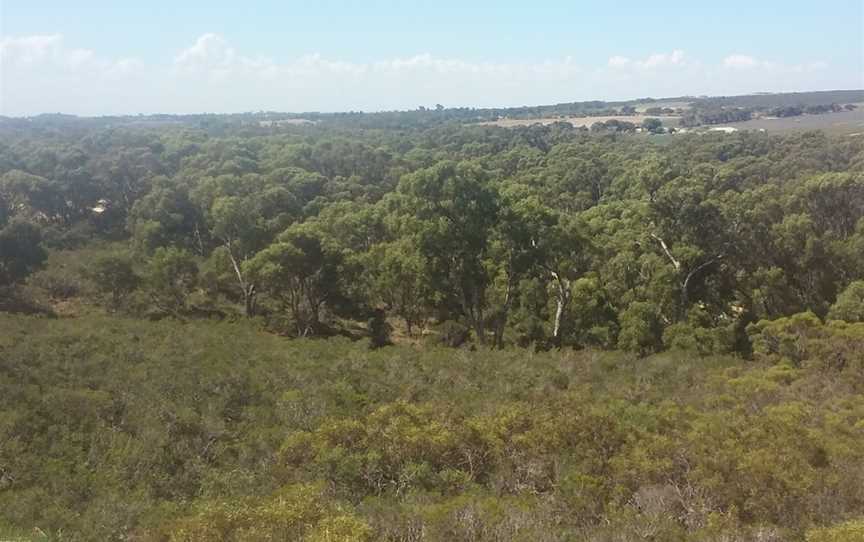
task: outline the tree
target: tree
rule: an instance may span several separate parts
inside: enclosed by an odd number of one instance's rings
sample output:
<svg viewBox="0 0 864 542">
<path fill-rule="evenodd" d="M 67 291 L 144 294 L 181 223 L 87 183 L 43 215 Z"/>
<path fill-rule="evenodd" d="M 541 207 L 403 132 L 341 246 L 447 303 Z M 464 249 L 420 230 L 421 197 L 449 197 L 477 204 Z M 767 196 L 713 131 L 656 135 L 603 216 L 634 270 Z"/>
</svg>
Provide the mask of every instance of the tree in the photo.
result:
<svg viewBox="0 0 864 542">
<path fill-rule="evenodd" d="M 851 283 L 841 292 L 837 298 L 836 302 L 832 305 L 828 314 L 828 318 L 850 322 L 864 322 L 864 281 L 859 280 Z"/>
<path fill-rule="evenodd" d="M 658 316 L 657 309 L 649 303 L 643 302 L 635 302 L 622 312 L 620 318 L 620 331 L 618 339 L 618 347 L 624 350 L 635 352 L 642 356 L 661 349 L 662 345 L 662 325 Z"/>
<path fill-rule="evenodd" d="M 258 222 L 259 217 L 250 203 L 242 198 L 235 196 L 226 196 L 215 199 L 210 212 L 212 235 L 220 241 L 230 262 L 234 275 L 242 297 L 245 316 L 250 317 L 254 315 L 256 306 L 256 285 L 247 275 L 244 270 L 244 263 L 250 259 L 258 247 L 262 245 L 265 238 Z"/>
<path fill-rule="evenodd" d="M 9 203 L 17 208 L 16 215 L 25 216 L 34 222 L 47 223 L 66 221 L 68 216 L 66 198 L 61 184 L 43 177 L 18 170 L 14 170 L 6 173 L 0 177 L 0 192 L 4 193 Z"/>
<path fill-rule="evenodd" d="M 291 317 L 297 336 L 306 336 L 320 331 L 322 308 L 328 304 L 335 308 L 344 304 L 342 265 L 341 255 L 325 246 L 318 232 L 307 225 L 299 225 L 288 229 L 272 244 L 244 263 L 242 272 L 252 281 L 258 283 L 268 296 L 278 301 L 281 306 Z"/>
<path fill-rule="evenodd" d="M 184 250 L 172 247 L 168 248 L 158 248 L 148 262 L 144 281 L 154 305 L 161 311 L 177 316 L 182 316 L 189 306 L 189 295 L 198 282 L 198 268 L 192 256 Z"/>
<path fill-rule="evenodd" d="M 14 218 L 5 223 L 0 222 L 0 287 L 10 286 L 16 284 L 41 267 L 47 258 L 47 253 L 41 246 L 42 236 L 40 228 L 31 222 L 18 218 Z"/>
<path fill-rule="evenodd" d="M 119 306 L 124 297 L 135 290 L 139 286 L 140 278 L 134 271 L 132 261 L 128 255 L 116 253 L 100 256 L 94 263 L 90 271 L 91 278 L 100 292 L 111 296 L 110 306 L 115 309 Z"/>
<path fill-rule="evenodd" d="M 499 205 L 495 191 L 488 186 L 487 173 L 473 163 L 443 162 L 437 165 L 405 176 L 400 183 L 400 190 L 407 198 L 408 209 L 420 220 L 420 246 L 428 264 L 432 284 L 446 298 L 443 302 L 455 305 L 473 328 L 479 343 L 486 344 L 487 294 L 490 278 L 484 265 L 488 250 L 490 233 L 498 218 Z"/>
<path fill-rule="evenodd" d="M 646 131 L 650 133 L 655 134 L 664 133 L 663 125 L 661 120 L 656 118 L 645 118 L 642 123 L 642 128 Z"/>
<path fill-rule="evenodd" d="M 550 214 L 540 204 L 539 197 L 526 195 L 519 185 L 504 185 L 499 196 L 500 207 L 498 220 L 490 235 L 489 255 L 486 264 L 491 280 L 488 294 L 493 326 L 493 347 L 503 347 L 503 338 L 510 314 L 511 309 L 516 302 L 519 294 L 518 288 L 520 281 L 537 271 L 541 253 L 537 246 L 538 240 L 542 240 L 551 221 Z"/>
<path fill-rule="evenodd" d="M 678 177 L 663 184 L 656 190 L 649 203 L 650 221 L 647 236 L 672 267 L 676 278 L 677 300 L 674 319 L 681 320 L 689 309 L 693 294 L 712 272 L 716 272 L 736 249 L 735 241 L 727 221 L 718 205 L 707 196 L 708 190 L 699 178 Z M 703 290 L 704 298 L 709 293 Z"/>
<path fill-rule="evenodd" d="M 172 246 L 194 250 L 203 257 L 205 251 L 205 234 L 202 214 L 190 199 L 188 186 L 167 177 L 154 178 L 154 186 L 150 192 L 135 202 L 128 217 L 128 228 L 131 232 L 135 243 L 142 251 L 149 254 L 158 247 Z"/>
<path fill-rule="evenodd" d="M 367 322 L 367 326 L 370 337 L 370 347 L 374 349 L 392 344 L 390 339 L 392 331 L 392 326 L 386 321 L 386 312 L 381 308 L 373 310 L 372 315 Z"/>
<path fill-rule="evenodd" d="M 500 344 L 501 336 L 507 320 L 507 314 L 515 294 L 515 286 L 522 280 L 531 277 L 542 277 L 550 286 L 555 305 L 552 335 L 554 341 L 560 344 L 562 325 L 565 312 L 571 300 L 571 282 L 586 271 L 589 253 L 587 240 L 583 236 L 582 228 L 577 219 L 568 218 L 565 214 L 555 212 L 544 206 L 540 199 L 525 192 L 525 187 L 509 186 L 501 196 L 502 206 L 499 224 L 495 230 L 491 254 L 493 258 L 497 258 L 503 279 L 503 300 L 498 311 L 499 317 L 496 328 L 496 344 Z"/>
<path fill-rule="evenodd" d="M 377 244 L 368 251 L 364 261 L 369 293 L 375 302 L 380 302 L 390 311 L 404 320 L 408 335 L 412 335 L 416 326 L 422 324 L 426 319 L 430 306 L 434 304 L 435 293 L 430 283 L 430 278 L 427 273 L 427 263 L 419 250 L 417 238 L 406 236 L 391 242 Z"/>
</svg>

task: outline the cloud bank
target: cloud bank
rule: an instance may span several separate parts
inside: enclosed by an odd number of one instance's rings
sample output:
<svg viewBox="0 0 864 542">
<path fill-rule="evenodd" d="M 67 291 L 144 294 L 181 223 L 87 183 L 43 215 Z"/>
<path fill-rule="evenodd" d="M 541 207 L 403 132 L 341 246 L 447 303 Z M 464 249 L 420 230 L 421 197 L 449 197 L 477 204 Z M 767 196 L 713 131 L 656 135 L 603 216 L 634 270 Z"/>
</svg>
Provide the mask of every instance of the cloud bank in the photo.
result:
<svg viewBox="0 0 864 542">
<path fill-rule="evenodd" d="M 53 111 L 83 115 L 157 113 L 239 112 L 256 110 L 323 111 L 410 109 L 440 103 L 450 106 L 519 106 L 596 99 L 623 99 L 639 97 L 736 93 L 858 87 L 859 81 L 833 71 L 825 61 L 796 64 L 777 63 L 736 52 L 713 64 L 692 58 L 682 50 L 652 53 L 640 59 L 614 55 L 602 66 L 590 66 L 570 57 L 531 63 L 479 61 L 440 57 L 427 53 L 357 63 L 311 54 L 286 61 L 244 54 L 218 34 L 206 33 L 171 58 L 149 63 L 133 58 L 110 58 L 92 50 L 73 47 L 60 34 L 7 37 L 0 39 L 0 114 L 19 116 Z"/>
</svg>

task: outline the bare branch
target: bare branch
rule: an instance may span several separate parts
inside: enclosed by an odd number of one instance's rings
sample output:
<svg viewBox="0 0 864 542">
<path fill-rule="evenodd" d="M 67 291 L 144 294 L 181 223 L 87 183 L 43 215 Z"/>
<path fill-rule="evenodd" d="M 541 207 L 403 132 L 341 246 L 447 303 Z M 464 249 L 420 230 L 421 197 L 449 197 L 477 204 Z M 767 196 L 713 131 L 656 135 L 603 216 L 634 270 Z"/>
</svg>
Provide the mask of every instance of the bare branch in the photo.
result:
<svg viewBox="0 0 864 542">
<path fill-rule="evenodd" d="M 715 263 L 723 258 L 724 256 L 723 254 L 719 254 L 705 262 L 689 272 L 683 283 L 683 288 L 686 293 L 686 289 L 687 290 L 690 280 L 703 269 Z"/>
<path fill-rule="evenodd" d="M 658 242 L 666 255 L 674 266 L 675 270 L 680 272 L 681 268 L 681 264 L 672 254 L 670 250 L 664 240 L 651 232 L 650 236 Z"/>
</svg>

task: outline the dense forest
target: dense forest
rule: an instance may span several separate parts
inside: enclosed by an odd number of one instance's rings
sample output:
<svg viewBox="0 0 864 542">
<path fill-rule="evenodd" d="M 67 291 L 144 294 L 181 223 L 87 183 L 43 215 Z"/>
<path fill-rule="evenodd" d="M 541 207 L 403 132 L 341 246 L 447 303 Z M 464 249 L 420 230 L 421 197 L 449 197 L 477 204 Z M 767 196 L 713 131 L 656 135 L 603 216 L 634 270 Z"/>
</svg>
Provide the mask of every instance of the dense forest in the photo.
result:
<svg viewBox="0 0 864 542">
<path fill-rule="evenodd" d="M 864 139 L 816 132 L 654 135 L 576 128 L 567 123 L 511 128 L 471 125 L 442 109 L 429 109 L 405 121 L 394 113 L 360 124 L 351 116 L 316 124 L 263 127 L 206 116 L 193 122 L 133 123 L 46 116 L 0 124 L 0 312 L 0 438 L 0 538 L 45 540 L 602 541 L 853 541 L 864 529 Z"/>
</svg>

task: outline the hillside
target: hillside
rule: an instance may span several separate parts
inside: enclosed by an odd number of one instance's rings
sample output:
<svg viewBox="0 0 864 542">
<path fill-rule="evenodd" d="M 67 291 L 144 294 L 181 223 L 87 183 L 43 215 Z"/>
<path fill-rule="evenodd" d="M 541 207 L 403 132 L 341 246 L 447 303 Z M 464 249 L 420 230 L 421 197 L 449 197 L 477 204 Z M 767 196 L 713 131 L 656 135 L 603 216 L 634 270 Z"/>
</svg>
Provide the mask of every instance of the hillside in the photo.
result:
<svg viewBox="0 0 864 542">
<path fill-rule="evenodd" d="M 438 347 L 392 347 L 375 351 L 344 339 L 290 341 L 260 332 L 245 324 L 153 322 L 101 316 L 54 320 L 0 315 L 0 439 L 0 518 L 0 534 L 63 533 L 62 540 L 142 540 L 291 539 L 302 534 L 314 540 L 388 540 L 405 540 L 422 530 L 425 540 L 635 540 L 647 529 L 663 540 L 798 540 L 805 531 L 818 541 L 820 524 L 839 523 L 862 512 L 864 412 L 864 324 L 823 326 L 811 317 L 766 327 L 757 338 L 766 344 L 778 336 L 798 341 L 797 355 L 786 357 L 762 351 L 754 361 L 671 352 L 642 359 L 611 352 L 455 351 Z"/>
</svg>

